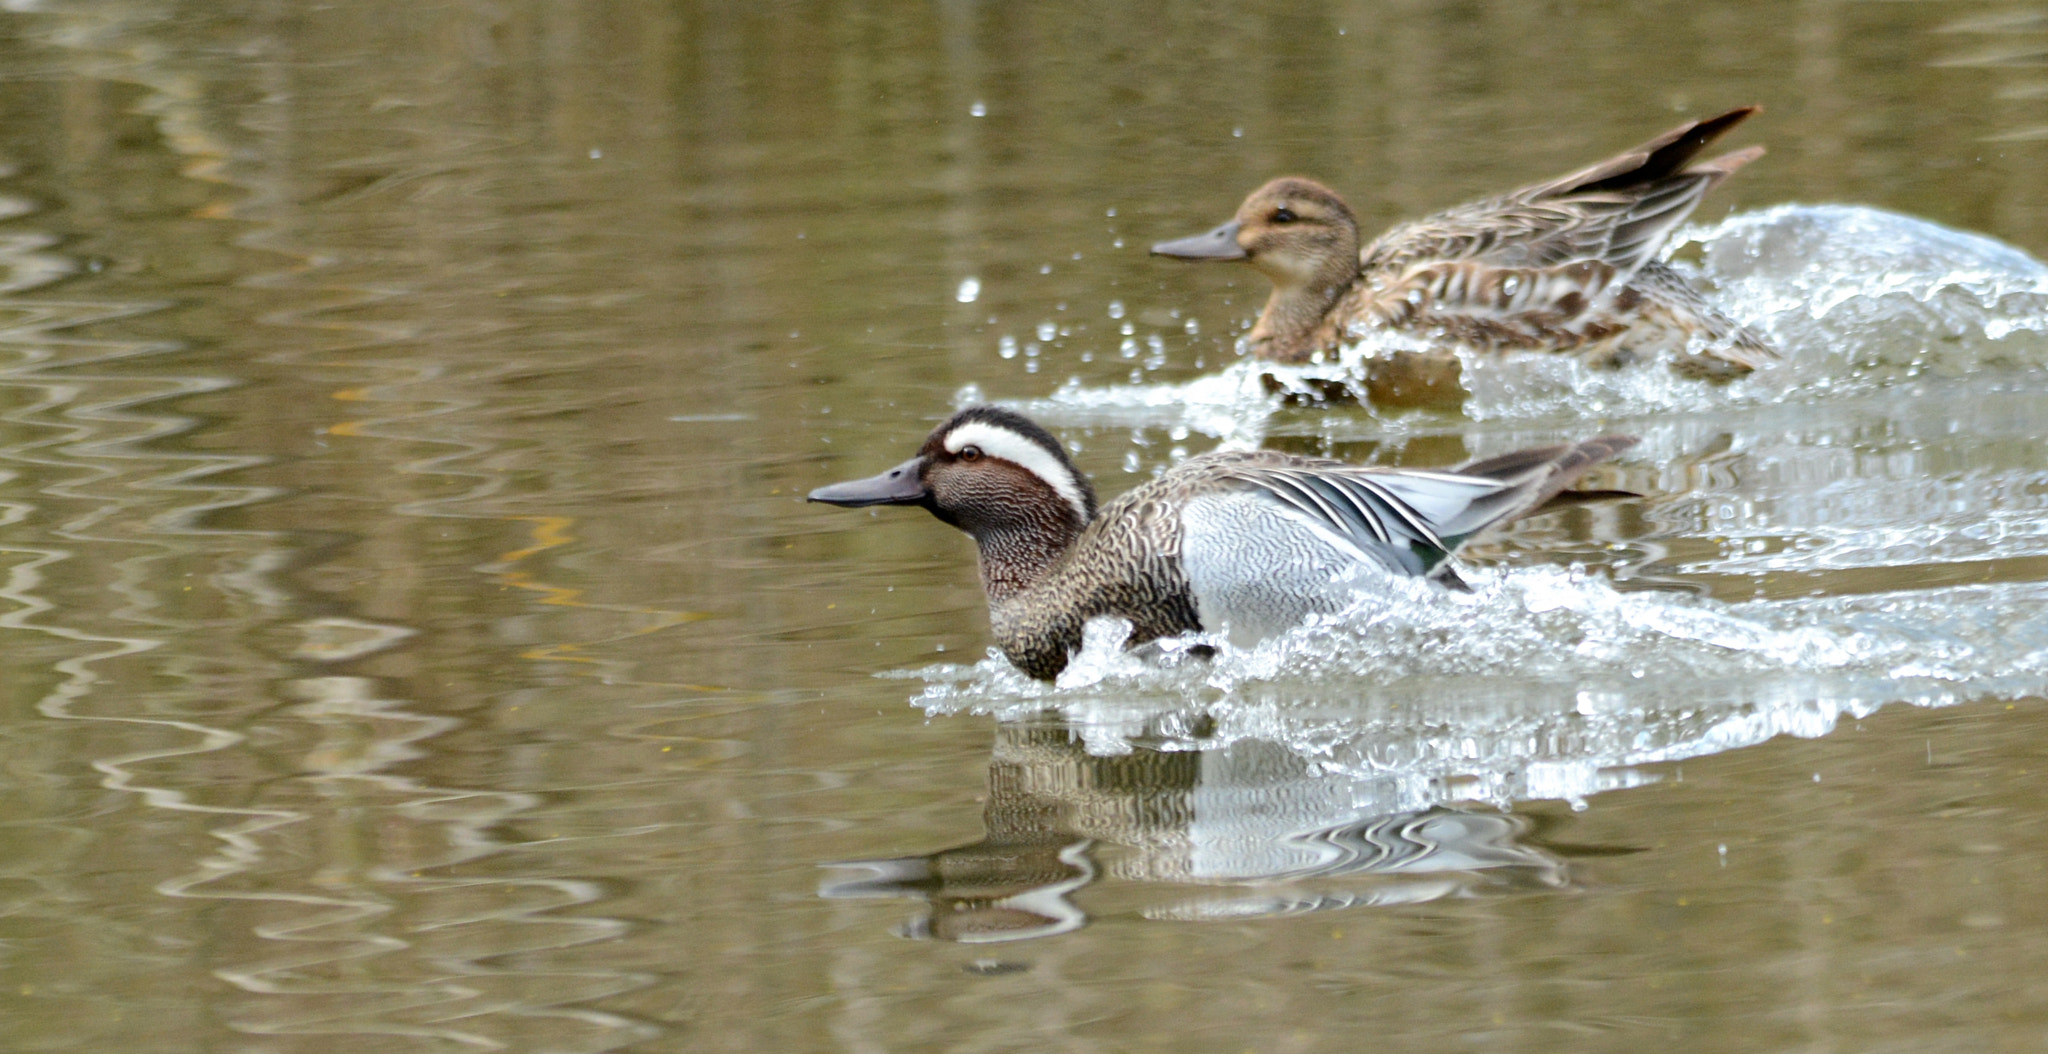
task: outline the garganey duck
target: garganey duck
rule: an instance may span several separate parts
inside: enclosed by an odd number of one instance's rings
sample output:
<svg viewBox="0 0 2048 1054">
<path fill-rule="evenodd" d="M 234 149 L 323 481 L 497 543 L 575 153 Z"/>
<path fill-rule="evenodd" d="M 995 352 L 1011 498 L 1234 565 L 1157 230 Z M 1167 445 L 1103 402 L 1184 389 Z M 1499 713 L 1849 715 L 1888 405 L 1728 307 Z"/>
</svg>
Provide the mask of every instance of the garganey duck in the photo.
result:
<svg viewBox="0 0 2048 1054">
<path fill-rule="evenodd" d="M 1658 255 L 1672 231 L 1689 216 L 1709 189 L 1765 152 L 1758 145 L 1695 163 L 1694 155 L 1758 110 L 1753 105 L 1680 126 L 1628 151 L 1565 176 L 1398 225 L 1362 248 L 1355 216 L 1337 193 L 1305 177 L 1279 177 L 1250 194 L 1232 220 L 1207 233 L 1153 246 L 1152 253 L 1188 260 L 1247 260 L 1271 280 L 1274 288 L 1246 342 L 1256 357 L 1290 365 L 1310 362 L 1372 328 L 1398 330 L 1487 351 L 1527 349 L 1574 352 L 1605 366 L 1664 355 L 1681 374 L 1721 378 L 1744 375 L 1776 353 L 1763 337 L 1719 312 Z M 1427 388 L 1458 379 L 1456 357 L 1446 352 L 1399 355 L 1376 364 L 1393 372 L 1367 379 L 1374 398 L 1395 402 L 1429 401 Z"/>
<path fill-rule="evenodd" d="M 1268 451 L 1217 452 L 1188 459 L 1099 509 L 1093 489 L 1052 435 L 1028 418 L 1003 408 L 979 406 L 961 410 L 931 432 L 915 457 L 875 477 L 814 489 L 807 499 L 841 506 L 918 505 L 975 538 L 996 641 L 1011 662 L 1033 678 L 1053 679 L 1066 667 L 1088 619 L 1109 614 L 1130 621 L 1130 646 L 1190 631 L 1218 632 L 1246 644 L 1293 626 L 1309 614 L 1340 612 L 1377 580 L 1420 576 L 1459 588 L 1451 554 L 1473 535 L 1542 506 L 1591 467 L 1634 445 L 1631 437 L 1615 436 L 1509 453 L 1446 471 L 1362 467 Z"/>
</svg>

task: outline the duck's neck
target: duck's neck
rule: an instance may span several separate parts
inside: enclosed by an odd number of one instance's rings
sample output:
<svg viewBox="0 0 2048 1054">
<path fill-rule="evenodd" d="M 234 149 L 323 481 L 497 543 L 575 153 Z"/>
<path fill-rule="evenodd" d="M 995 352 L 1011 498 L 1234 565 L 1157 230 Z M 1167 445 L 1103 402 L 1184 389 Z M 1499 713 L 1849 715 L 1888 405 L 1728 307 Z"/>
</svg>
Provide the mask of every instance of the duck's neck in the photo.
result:
<svg viewBox="0 0 2048 1054">
<path fill-rule="evenodd" d="M 1009 526 L 975 533 L 981 577 L 990 604 L 996 605 L 1016 598 L 1041 581 L 1063 558 L 1084 528 L 1072 518 L 1064 517 L 1060 525 L 1040 524 Z"/>
<path fill-rule="evenodd" d="M 1082 625 L 1090 612 L 1089 597 L 1064 594 L 1058 585 L 1069 580 L 1060 571 L 1082 528 L 1076 524 L 1069 533 L 1039 530 L 977 533 L 982 580 L 988 598 L 991 627 L 999 647 L 1015 667 L 1040 680 L 1054 680 L 1066 666 L 1072 652 L 1082 644 Z"/>
<path fill-rule="evenodd" d="M 1306 362 L 1318 351 L 1323 323 L 1331 310 L 1356 281 L 1359 272 L 1354 252 L 1302 283 L 1276 284 L 1258 320 L 1247 339 L 1251 349 L 1258 358 L 1293 364 Z"/>
</svg>

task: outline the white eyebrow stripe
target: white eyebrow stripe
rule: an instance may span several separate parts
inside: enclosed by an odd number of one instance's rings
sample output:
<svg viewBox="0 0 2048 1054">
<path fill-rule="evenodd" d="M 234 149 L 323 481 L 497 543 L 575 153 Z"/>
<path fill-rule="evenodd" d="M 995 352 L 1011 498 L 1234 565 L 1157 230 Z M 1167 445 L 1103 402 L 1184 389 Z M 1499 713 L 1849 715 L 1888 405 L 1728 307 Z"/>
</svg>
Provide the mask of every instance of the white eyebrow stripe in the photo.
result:
<svg viewBox="0 0 2048 1054">
<path fill-rule="evenodd" d="M 1035 442 L 1007 428 L 981 421 L 970 421 L 947 433 L 944 443 L 945 450 L 955 454 L 968 445 L 978 446 L 985 455 L 1000 458 L 1018 465 L 1046 482 L 1073 508 L 1079 521 L 1085 524 L 1089 519 L 1086 497 L 1078 481 L 1063 461 Z"/>
</svg>

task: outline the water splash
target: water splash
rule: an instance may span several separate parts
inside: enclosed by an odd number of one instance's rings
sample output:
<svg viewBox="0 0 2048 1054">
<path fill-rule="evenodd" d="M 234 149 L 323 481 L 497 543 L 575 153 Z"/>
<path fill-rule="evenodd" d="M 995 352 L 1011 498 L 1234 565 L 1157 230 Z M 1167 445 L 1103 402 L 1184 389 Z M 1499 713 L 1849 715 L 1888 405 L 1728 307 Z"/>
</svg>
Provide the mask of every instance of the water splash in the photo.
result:
<svg viewBox="0 0 2048 1054">
<path fill-rule="evenodd" d="M 1140 424 L 1198 431 L 1237 445 L 1304 428 L 1331 439 L 1455 432 L 1473 454 L 1495 453 L 1589 427 L 1589 416 L 1644 438 L 1630 464 L 1656 467 L 1627 485 L 1646 494 L 1647 530 L 1602 529 L 1627 540 L 1615 576 L 1689 584 L 1710 596 L 1622 590 L 1593 575 L 1542 569 L 1482 574 L 1471 596 L 1400 582 L 1374 601 L 1248 650 L 1225 649 L 1214 663 L 1186 658 L 1192 640 L 1163 642 L 1146 660 L 1122 651 L 1118 626 L 1098 625 L 1057 686 L 1024 679 L 1000 659 L 917 671 L 927 711 L 988 713 L 1008 719 L 1051 708 L 1083 730 L 1093 750 L 1115 752 L 1143 743 L 1204 750 L 1241 738 L 1269 738 L 1345 771 L 1391 776 L 1405 790 L 1389 805 L 1416 809 L 1459 798 L 1578 797 L 1630 782 L 1634 766 L 1756 743 L 1777 734 L 1822 735 L 1841 717 L 1895 702 L 1927 705 L 2048 691 L 2048 538 L 2039 527 L 2048 504 L 2035 451 L 2043 398 L 2015 382 L 2048 364 L 2048 266 L 1991 239 L 1867 207 L 1786 205 L 1685 232 L 1685 266 L 1731 314 L 1768 334 L 1787 354 L 1742 382 L 1704 385 L 1656 368 L 1595 371 L 1567 357 L 1530 354 L 1469 358 L 1464 415 L 1329 409 L 1290 419 L 1247 363 L 1184 385 L 1095 388 L 1072 382 L 1026 409 L 1067 425 Z M 1406 338 L 1377 334 L 1322 371 L 1342 371 Z"/>
<path fill-rule="evenodd" d="M 1868 394 L 1919 378 L 2024 372 L 2048 364 L 2048 266 L 1994 239 L 1883 210 L 1849 205 L 1785 205 L 1682 231 L 1673 241 L 1679 264 L 1731 315 L 1768 335 L 1785 354 L 1748 378 L 1725 384 L 1703 383 L 1653 365 L 1617 370 L 1592 368 L 1570 356 L 1530 353 L 1466 356 L 1464 418 L 1480 421 L 1642 416 L 1680 411 L 1702 412 Z M 1074 379 L 1043 399 L 1020 402 L 1018 407 L 1057 425 L 1184 425 L 1220 439 L 1254 438 L 1280 405 L 1259 380 L 1264 373 L 1290 383 L 1362 377 L 1365 358 L 1422 345 L 1401 334 L 1371 333 L 1326 365 L 1283 367 L 1245 361 L 1185 384 L 1093 386 Z M 1442 415 L 1366 407 L 1349 412 L 1367 416 L 1378 431 L 1395 433 L 1441 427 Z"/>
<path fill-rule="evenodd" d="M 1056 686 L 1030 681 L 995 656 L 970 666 L 940 665 L 898 675 L 926 682 L 914 702 L 932 713 L 979 713 L 1013 721 L 1051 710 L 1080 731 L 1094 753 L 1120 753 L 1134 747 L 1211 750 L 1245 738 L 1272 741 L 1314 758 L 1328 771 L 1395 781 L 1388 808 L 1419 809 L 1458 800 L 1578 799 L 1638 781 L 1631 767 L 1743 747 L 1781 734 L 1822 736 L 1844 715 L 1861 716 L 1892 702 L 1931 706 L 1990 696 L 2048 692 L 2048 649 L 2025 643 L 2048 640 L 2048 583 L 2031 582 L 1914 592 L 1733 604 L 1683 594 L 1623 591 L 1576 570 L 1536 569 L 1474 575 L 1475 593 L 1458 595 L 1410 581 L 1250 649 L 1233 649 L 1217 637 L 1170 641 L 1161 660 L 1122 651 L 1122 626 L 1098 620 L 1070 670 Z M 1186 658 L 1187 645 L 1198 642 L 1220 648 L 1213 663 Z"/>
<path fill-rule="evenodd" d="M 2048 342 L 2036 338 L 2007 342 L 2011 336 L 2048 333 L 2048 265 L 1991 238 L 1876 209 L 1844 205 L 1786 206 L 1735 216 L 1714 227 L 1685 232 L 1680 243 L 1697 242 L 1705 251 L 1699 275 L 1719 289 L 1718 300 L 1800 354 L 1792 356 L 1802 380 L 1814 381 L 1816 369 L 1878 371 L 1876 381 L 1929 372 L 1950 375 L 1986 368 L 2031 368 L 2048 361 Z"/>
</svg>

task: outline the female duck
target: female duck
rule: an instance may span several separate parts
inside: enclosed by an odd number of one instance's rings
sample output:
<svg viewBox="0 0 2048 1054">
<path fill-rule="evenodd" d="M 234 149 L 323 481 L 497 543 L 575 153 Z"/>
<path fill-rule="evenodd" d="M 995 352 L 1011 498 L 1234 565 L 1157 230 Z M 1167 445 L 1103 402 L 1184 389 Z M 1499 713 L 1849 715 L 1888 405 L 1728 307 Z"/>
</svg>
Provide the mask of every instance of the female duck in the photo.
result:
<svg viewBox="0 0 2048 1054">
<path fill-rule="evenodd" d="M 958 412 L 932 432 L 914 458 L 878 476 L 816 489 L 808 500 L 844 506 L 918 505 L 975 538 L 996 640 L 1010 661 L 1033 678 L 1053 679 L 1065 668 L 1089 618 L 1111 614 L 1132 622 L 1131 645 L 1190 631 L 1223 632 L 1244 643 L 1293 626 L 1310 613 L 1339 611 L 1377 578 L 1416 575 L 1459 587 L 1450 555 L 1472 535 L 1543 505 L 1592 466 L 1635 444 L 1622 435 L 1512 453 L 1446 471 L 1368 468 L 1265 451 L 1214 453 L 1189 459 L 1098 510 L 1094 493 L 1052 434 L 1015 412 L 981 405 Z"/>
<path fill-rule="evenodd" d="M 1384 328 L 1442 337 L 1482 350 L 1536 349 L 1575 352 L 1606 366 L 1664 354 L 1681 373 L 1714 377 L 1743 375 L 1776 353 L 1762 337 L 1718 312 L 1676 271 L 1656 258 L 1671 232 L 1688 217 L 1708 190 L 1764 151 L 1756 146 L 1692 164 L 1694 155 L 1758 109 L 1747 107 L 1677 127 L 1631 150 L 1569 175 L 1396 226 L 1361 249 L 1355 216 L 1334 191 L 1298 176 L 1277 178 L 1250 194 L 1231 221 L 1205 234 L 1153 246 L 1152 253 L 1190 260 L 1248 260 L 1273 282 L 1273 291 L 1247 340 L 1253 355 L 1280 363 L 1306 363 L 1367 329 Z"/>
</svg>

